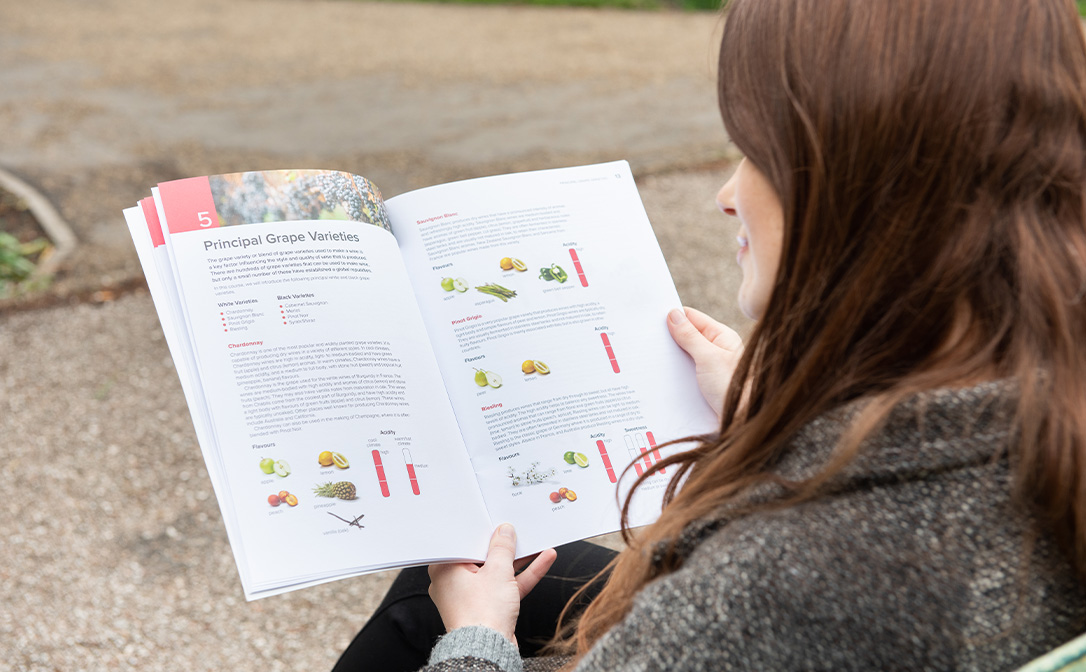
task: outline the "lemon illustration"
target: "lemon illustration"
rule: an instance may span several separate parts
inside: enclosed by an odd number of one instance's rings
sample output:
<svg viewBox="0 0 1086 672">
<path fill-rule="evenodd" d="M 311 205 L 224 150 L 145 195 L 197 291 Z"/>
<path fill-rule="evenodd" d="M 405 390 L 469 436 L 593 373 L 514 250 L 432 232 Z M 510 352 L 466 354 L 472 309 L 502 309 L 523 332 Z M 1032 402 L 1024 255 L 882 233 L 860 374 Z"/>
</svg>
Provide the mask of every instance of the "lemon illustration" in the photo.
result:
<svg viewBox="0 0 1086 672">
<path fill-rule="evenodd" d="M 535 371 L 542 375 L 550 374 L 550 368 L 544 363 L 540 361 L 536 360 L 533 364 Z"/>
</svg>

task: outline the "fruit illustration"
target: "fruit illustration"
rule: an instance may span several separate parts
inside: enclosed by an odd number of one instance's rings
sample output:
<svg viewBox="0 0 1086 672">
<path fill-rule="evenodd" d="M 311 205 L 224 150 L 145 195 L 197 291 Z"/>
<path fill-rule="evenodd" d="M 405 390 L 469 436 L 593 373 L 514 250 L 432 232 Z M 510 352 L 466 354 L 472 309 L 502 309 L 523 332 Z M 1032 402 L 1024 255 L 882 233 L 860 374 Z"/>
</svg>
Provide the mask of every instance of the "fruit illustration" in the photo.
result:
<svg viewBox="0 0 1086 672">
<path fill-rule="evenodd" d="M 563 456 L 564 461 L 569 464 L 575 464 L 575 455 L 573 451 L 566 451 Z"/>
<path fill-rule="evenodd" d="M 557 503 L 561 501 L 562 497 L 558 492 L 551 492 L 549 496 L 550 500 L 554 503 Z"/>
<path fill-rule="evenodd" d="M 505 257 L 500 260 L 499 265 L 502 270 L 513 270 L 513 263 L 511 257 Z"/>
<path fill-rule="evenodd" d="M 284 460 L 279 460 L 274 463 L 273 469 L 274 473 L 281 477 L 286 477 L 291 473 L 291 469 L 289 464 Z"/>
<path fill-rule="evenodd" d="M 574 458 L 574 463 L 581 468 L 585 468 L 589 465 L 589 461 L 587 456 L 582 453 L 577 453 L 573 456 Z"/>
<path fill-rule="evenodd" d="M 511 259 L 512 268 L 519 272 L 523 272 L 527 270 L 527 266 L 524 262 L 516 258 Z"/>
<path fill-rule="evenodd" d="M 318 456 L 318 463 L 322 466 L 332 466 L 334 461 L 332 452 L 327 450 L 322 452 Z"/>
<path fill-rule="evenodd" d="M 448 292 L 455 290 L 461 293 L 468 291 L 469 285 L 465 279 L 459 278 L 454 279 L 450 277 L 446 277 L 441 280 L 441 288 Z"/>
<path fill-rule="evenodd" d="M 280 505 L 281 501 L 278 495 L 273 494 L 268 496 L 268 503 L 273 507 L 277 507 Z"/>
<path fill-rule="evenodd" d="M 558 489 L 557 494 L 561 497 L 565 497 L 566 493 L 569 491 L 568 488 L 562 487 Z"/>
<path fill-rule="evenodd" d="M 328 482 L 323 485 L 315 487 L 313 491 L 317 496 L 331 498 L 336 498 L 346 500 L 351 500 L 356 499 L 357 493 L 356 487 L 353 483 L 346 481 L 340 481 L 338 482 Z"/>
<path fill-rule="evenodd" d="M 535 372 L 536 370 L 533 360 L 525 360 L 522 364 L 522 372 L 526 374 L 530 374 Z"/>
<path fill-rule="evenodd" d="M 540 361 L 536 360 L 533 362 L 533 366 L 536 372 L 540 373 L 542 375 L 546 375 L 550 373 L 550 368 L 544 363 Z"/>
<path fill-rule="evenodd" d="M 481 387 L 489 386 L 493 388 L 497 388 L 501 387 L 503 381 L 500 375 L 491 371 L 477 369 L 473 379 L 477 385 Z"/>
<path fill-rule="evenodd" d="M 340 453 L 336 452 L 331 452 L 331 458 L 332 462 L 337 468 L 341 469 L 345 469 L 349 467 L 349 462 L 345 456 Z"/>
<path fill-rule="evenodd" d="M 278 493 L 278 496 L 281 501 L 286 501 L 286 499 L 290 493 L 287 491 L 283 490 Z"/>
<path fill-rule="evenodd" d="M 568 501 L 576 501 L 577 497 L 576 493 L 571 490 L 567 490 L 563 495 Z"/>
<path fill-rule="evenodd" d="M 282 500 L 292 507 L 297 506 L 298 500 L 296 496 L 288 493 L 286 497 Z"/>
<path fill-rule="evenodd" d="M 260 461 L 259 466 L 262 472 L 266 474 L 272 474 L 274 471 L 274 467 L 275 461 L 271 458 L 264 458 Z"/>
</svg>

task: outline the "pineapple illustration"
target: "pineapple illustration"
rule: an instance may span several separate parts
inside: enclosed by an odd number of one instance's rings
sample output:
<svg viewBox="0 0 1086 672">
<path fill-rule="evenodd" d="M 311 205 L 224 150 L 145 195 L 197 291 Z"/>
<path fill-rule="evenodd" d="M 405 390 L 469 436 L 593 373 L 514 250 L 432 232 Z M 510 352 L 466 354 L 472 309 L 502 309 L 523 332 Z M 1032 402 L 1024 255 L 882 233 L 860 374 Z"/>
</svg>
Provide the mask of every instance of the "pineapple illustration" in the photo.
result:
<svg viewBox="0 0 1086 672">
<path fill-rule="evenodd" d="M 330 482 L 314 488 L 314 492 L 317 496 L 347 500 L 351 500 L 356 499 L 357 492 L 354 484 L 347 481 L 340 481 L 334 483 Z"/>
</svg>

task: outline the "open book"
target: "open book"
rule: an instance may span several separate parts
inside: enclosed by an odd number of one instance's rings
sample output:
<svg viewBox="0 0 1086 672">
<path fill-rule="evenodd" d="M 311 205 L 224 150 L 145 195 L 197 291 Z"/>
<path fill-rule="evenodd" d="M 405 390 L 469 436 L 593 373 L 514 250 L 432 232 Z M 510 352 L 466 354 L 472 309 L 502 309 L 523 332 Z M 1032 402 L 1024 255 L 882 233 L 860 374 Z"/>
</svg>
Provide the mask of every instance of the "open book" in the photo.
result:
<svg viewBox="0 0 1086 672">
<path fill-rule="evenodd" d="M 625 161 L 472 180 L 422 189 L 384 201 L 376 187 L 360 176 L 340 172 L 303 170 L 252 172 L 165 182 L 125 215 L 175 363 L 248 600 L 376 570 L 453 560 L 483 560 L 494 526 L 511 521 L 518 531 L 518 556 L 618 529 L 619 504 L 637 474 L 664 457 L 660 443 L 713 429 L 716 416 L 699 394 L 691 361 L 670 339 L 664 317 L 680 301 Z M 637 490 L 631 523 L 644 525 L 658 516 L 666 473 Z"/>
</svg>

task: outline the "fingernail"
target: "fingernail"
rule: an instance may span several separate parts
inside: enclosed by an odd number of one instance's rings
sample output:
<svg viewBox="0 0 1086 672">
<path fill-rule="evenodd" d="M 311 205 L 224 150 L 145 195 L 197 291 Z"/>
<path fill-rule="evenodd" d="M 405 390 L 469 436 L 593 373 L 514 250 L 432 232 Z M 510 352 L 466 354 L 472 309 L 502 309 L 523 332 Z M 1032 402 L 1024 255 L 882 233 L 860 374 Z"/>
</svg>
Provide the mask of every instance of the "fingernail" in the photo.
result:
<svg viewBox="0 0 1086 672">
<path fill-rule="evenodd" d="M 515 537 L 515 532 L 514 527 L 508 523 L 504 523 L 498 527 L 498 533 L 499 535 L 511 538 Z"/>
<path fill-rule="evenodd" d="M 668 313 L 668 320 L 675 325 L 680 325 L 687 321 L 687 318 L 683 309 L 675 308 Z"/>
</svg>

